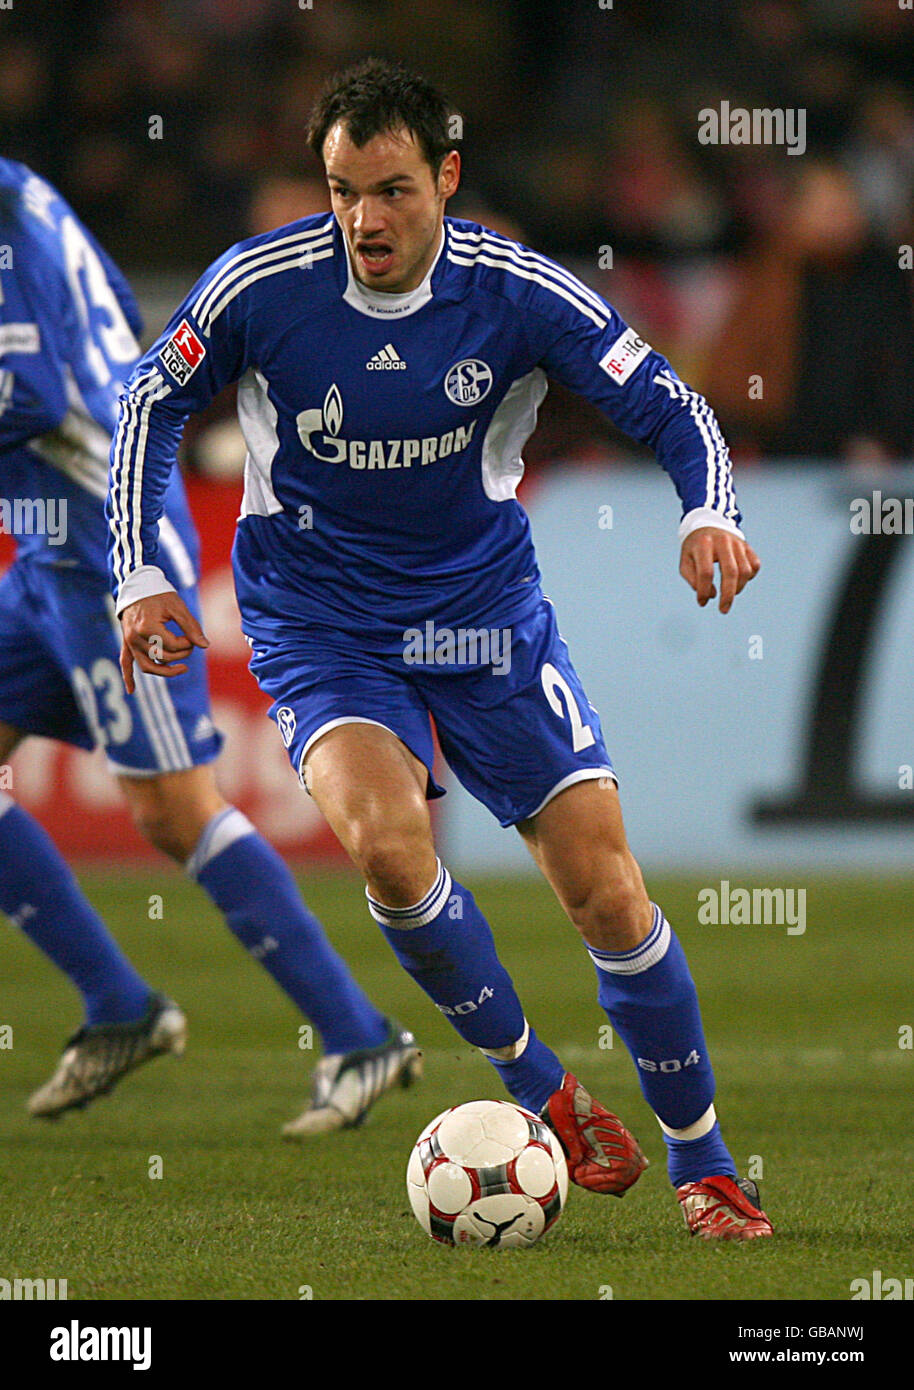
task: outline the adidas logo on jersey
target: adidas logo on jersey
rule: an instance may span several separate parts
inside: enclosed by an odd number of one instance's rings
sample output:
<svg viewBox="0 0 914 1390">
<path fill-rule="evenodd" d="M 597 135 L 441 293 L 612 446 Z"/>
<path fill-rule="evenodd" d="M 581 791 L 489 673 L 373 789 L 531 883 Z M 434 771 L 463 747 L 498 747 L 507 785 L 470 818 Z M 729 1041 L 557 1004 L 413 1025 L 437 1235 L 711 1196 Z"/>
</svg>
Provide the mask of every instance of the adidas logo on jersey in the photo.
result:
<svg viewBox="0 0 914 1390">
<path fill-rule="evenodd" d="M 406 370 L 407 364 L 399 356 L 392 344 L 389 343 L 365 363 L 366 370 Z"/>
</svg>

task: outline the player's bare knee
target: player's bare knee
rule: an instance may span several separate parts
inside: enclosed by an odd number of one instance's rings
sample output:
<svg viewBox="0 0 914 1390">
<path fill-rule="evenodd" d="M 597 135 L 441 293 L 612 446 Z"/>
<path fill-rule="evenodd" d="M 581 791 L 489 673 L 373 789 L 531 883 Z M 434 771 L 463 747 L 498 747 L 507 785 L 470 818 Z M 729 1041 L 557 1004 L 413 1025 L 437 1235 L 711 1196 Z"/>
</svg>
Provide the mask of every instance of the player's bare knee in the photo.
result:
<svg viewBox="0 0 914 1390">
<path fill-rule="evenodd" d="M 422 898 L 434 881 L 436 858 L 430 836 L 424 826 L 381 827 L 364 825 L 356 828 L 351 840 L 350 851 L 364 878 L 373 897 L 390 907 L 412 906 Z"/>
<path fill-rule="evenodd" d="M 197 805 L 193 798 L 183 804 L 165 793 L 158 793 L 151 785 L 141 794 L 128 797 L 135 825 L 144 838 L 162 853 L 183 865 L 194 852 L 203 831 L 211 816 L 209 807 Z"/>
<path fill-rule="evenodd" d="M 633 949 L 646 937 L 650 929 L 651 913 L 650 903 L 637 866 L 623 865 L 616 874 L 595 878 L 579 901 L 568 906 L 569 915 L 587 943 L 599 949 L 617 951 Z"/>
<path fill-rule="evenodd" d="M 199 839 L 199 834 L 193 826 L 183 822 L 167 809 L 160 807 L 143 806 L 133 808 L 133 819 L 138 830 L 145 839 L 161 852 L 178 863 L 184 864 L 193 852 Z"/>
<path fill-rule="evenodd" d="M 153 846 L 178 863 L 184 864 L 192 855 L 206 826 L 227 805 L 218 791 L 210 766 L 204 766 L 149 778 L 121 777 L 119 782 L 126 797 L 137 829 Z"/>
</svg>

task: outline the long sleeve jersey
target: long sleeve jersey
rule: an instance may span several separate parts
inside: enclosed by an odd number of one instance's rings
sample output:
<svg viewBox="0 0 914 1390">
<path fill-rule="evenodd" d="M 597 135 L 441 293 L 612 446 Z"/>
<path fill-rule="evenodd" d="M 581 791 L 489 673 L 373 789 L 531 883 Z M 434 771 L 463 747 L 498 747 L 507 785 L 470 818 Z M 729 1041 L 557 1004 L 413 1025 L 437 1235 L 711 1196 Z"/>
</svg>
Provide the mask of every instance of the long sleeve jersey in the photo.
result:
<svg viewBox="0 0 914 1390">
<path fill-rule="evenodd" d="M 110 557 L 119 608 L 164 588 L 158 569 L 157 521 L 184 422 L 229 382 L 238 381 L 238 412 L 247 447 L 244 493 L 232 557 L 244 632 L 252 639 L 273 639 L 302 628 L 330 628 L 384 649 L 399 649 L 404 629 L 430 619 L 451 626 L 499 626 L 520 619 L 540 600 L 539 575 L 527 514 L 514 495 L 523 470 L 522 454 L 551 376 L 595 403 L 628 435 L 653 447 L 679 493 L 686 531 L 704 523 L 739 532 L 728 454 L 711 409 L 599 294 L 550 259 L 475 223 L 445 217 L 436 256 L 420 286 L 404 295 L 373 292 L 356 281 L 336 217 L 323 213 L 235 245 L 205 273 L 135 370 L 125 391 L 111 456 Z"/>
<path fill-rule="evenodd" d="M 117 419 L 119 395 L 141 352 L 136 338 L 142 326 L 135 300 L 119 270 L 53 187 L 21 163 L 0 159 L 0 496 L 21 557 L 33 562 L 87 569 L 104 584 L 107 579 L 107 527 L 104 514 L 111 440 Z M 177 468 L 166 489 L 160 536 L 164 558 L 177 582 L 194 583 L 197 545 Z M 54 526 L 49 526 L 49 502 L 54 504 Z"/>
</svg>

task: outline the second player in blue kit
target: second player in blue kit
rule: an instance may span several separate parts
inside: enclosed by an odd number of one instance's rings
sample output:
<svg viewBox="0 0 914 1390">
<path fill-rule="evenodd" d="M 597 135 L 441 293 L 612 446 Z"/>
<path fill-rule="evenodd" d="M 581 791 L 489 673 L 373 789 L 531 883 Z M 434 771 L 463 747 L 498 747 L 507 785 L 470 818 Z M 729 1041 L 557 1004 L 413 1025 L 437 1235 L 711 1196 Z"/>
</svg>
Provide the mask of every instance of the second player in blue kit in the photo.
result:
<svg viewBox="0 0 914 1390">
<path fill-rule="evenodd" d="M 669 1170 L 689 1230 L 703 1238 L 747 1239 L 772 1233 L 753 1183 L 739 1177 L 716 1120 L 713 1077 L 694 988 L 681 946 L 659 907 L 651 903 L 626 841 L 615 781 L 597 713 L 587 700 L 542 586 L 527 515 L 514 496 L 549 376 L 594 401 L 625 433 L 652 446 L 677 488 L 682 508 L 680 569 L 703 604 L 713 598 L 718 567 L 722 612 L 760 567 L 740 528 L 727 451 L 711 409 L 603 298 L 558 264 L 478 224 L 444 216 L 461 173 L 446 101 L 421 78 L 375 59 L 335 79 L 316 105 L 309 140 L 326 165 L 333 210 L 235 245 L 201 278 L 127 384 L 111 458 L 111 563 L 124 635 L 122 666 L 129 689 L 136 669 L 168 678 L 181 672 L 204 633 L 160 572 L 157 524 L 185 420 L 231 381 L 238 381 L 238 411 L 247 446 L 244 499 L 233 554 L 236 588 L 251 660 L 295 769 L 365 878 L 368 906 L 400 961 L 464 1038 L 488 1055 L 514 1099 L 548 1119 L 565 1146 L 574 1182 L 621 1196 L 647 1166 L 638 1144 L 619 1119 L 595 1101 L 529 1024 L 481 910 L 435 854 L 427 799 L 436 795 L 430 719 L 453 771 L 504 825 L 516 826 L 592 955 L 601 1005 L 628 1048 L 668 1144 Z"/>
<path fill-rule="evenodd" d="M 380 1013 L 350 975 L 301 897 L 287 866 L 241 811 L 221 798 L 211 765 L 223 742 L 211 719 L 204 652 L 196 650 L 181 681 L 170 686 L 144 675 L 126 696 L 119 668 L 120 634 L 108 583 L 105 513 L 109 451 L 120 391 L 138 356 L 139 312 L 118 268 L 53 187 L 22 164 L 0 158 L 0 500 L 17 539 L 16 559 L 0 580 L 0 764 L 32 734 L 104 752 L 143 834 L 202 886 L 236 937 L 315 1026 L 325 1052 L 312 1077 L 310 1102 L 283 1130 L 294 1139 L 360 1122 L 378 1096 L 415 1076 L 421 1063 L 413 1036 Z M 31 1115 L 50 1119 L 96 1100 L 147 1059 L 183 1049 L 187 1024 L 179 1005 L 149 986 L 126 957 L 84 895 L 52 840 L 25 807 L 0 789 L 0 909 L 67 977 L 81 995 L 86 1020 L 65 1046 L 54 1074 L 27 1101 Z M 177 469 L 162 494 L 159 564 L 189 613 L 197 614 L 198 543 Z"/>
</svg>

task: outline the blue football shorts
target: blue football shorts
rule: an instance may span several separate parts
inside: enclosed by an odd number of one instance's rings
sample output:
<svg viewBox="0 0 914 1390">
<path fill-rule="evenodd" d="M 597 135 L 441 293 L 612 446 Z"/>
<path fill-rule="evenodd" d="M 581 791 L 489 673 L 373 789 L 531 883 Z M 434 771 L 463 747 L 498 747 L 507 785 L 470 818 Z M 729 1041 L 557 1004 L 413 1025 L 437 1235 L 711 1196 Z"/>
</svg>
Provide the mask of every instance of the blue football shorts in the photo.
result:
<svg viewBox="0 0 914 1390">
<path fill-rule="evenodd" d="M 69 743 L 88 750 L 103 746 L 111 772 L 141 776 L 184 770 L 213 760 L 224 742 L 211 719 L 204 652 L 194 648 L 185 674 L 167 679 L 136 671 L 136 694 L 126 696 L 119 665 L 121 633 L 106 580 L 86 571 L 16 560 L 0 581 L 0 720 L 26 733 Z M 199 606 L 195 588 L 183 588 L 179 594 L 199 619 Z"/>
<path fill-rule="evenodd" d="M 562 789 L 578 781 L 607 776 L 616 783 L 596 710 L 589 702 L 558 630 L 551 602 L 545 598 L 531 615 L 492 636 L 484 665 L 479 630 L 424 629 L 401 653 L 377 655 L 360 648 L 358 639 L 337 631 L 309 629 L 265 643 L 260 637 L 253 641 L 250 669 L 273 703 L 270 712 L 303 787 L 305 758 L 317 739 L 337 725 L 353 722 L 377 723 L 394 733 L 428 770 L 428 799 L 445 794 L 433 777 L 434 748 L 431 719 L 447 763 L 464 787 L 506 827 L 531 817 Z"/>
</svg>

